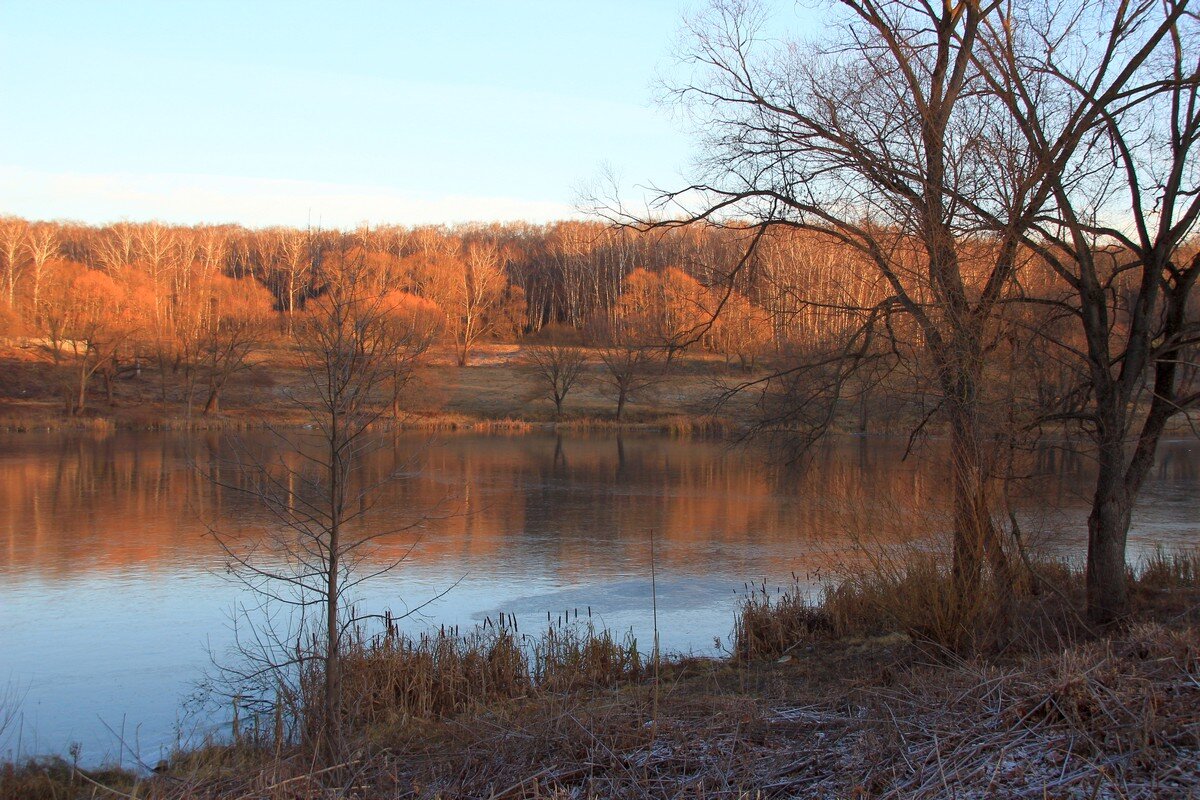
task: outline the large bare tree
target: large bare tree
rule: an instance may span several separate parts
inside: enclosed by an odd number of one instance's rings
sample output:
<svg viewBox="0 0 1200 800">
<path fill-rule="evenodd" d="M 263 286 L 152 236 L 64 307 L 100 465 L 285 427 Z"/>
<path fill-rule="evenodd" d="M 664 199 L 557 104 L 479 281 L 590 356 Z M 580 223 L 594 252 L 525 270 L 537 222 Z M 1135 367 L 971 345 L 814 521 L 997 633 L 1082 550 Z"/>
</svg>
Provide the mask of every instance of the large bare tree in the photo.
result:
<svg viewBox="0 0 1200 800">
<path fill-rule="evenodd" d="M 1089 520 L 1087 587 L 1089 614 L 1098 622 L 1115 620 L 1126 612 L 1126 545 L 1132 510 L 1169 420 L 1200 406 L 1197 360 L 1200 326 L 1195 287 L 1200 274 L 1200 256 L 1192 240 L 1200 215 L 1200 22 L 1187 0 L 1129 0 L 1058 9 L 1034 3 L 1006 2 L 1003 17 L 991 20 L 978 52 L 981 73 L 1021 134 L 1024 157 L 1038 164 L 1052 201 L 1025 234 L 1024 241 L 1056 273 L 1063 291 L 1030 299 L 1074 319 L 1077 337 L 1043 337 L 1059 354 L 1082 361 L 1082 384 L 1060 398 L 1087 397 L 1086 407 L 1052 407 L 1049 419 L 1081 423 L 1096 447 L 1097 472 Z"/>
<path fill-rule="evenodd" d="M 827 343 L 812 360 L 743 386 L 779 386 L 776 422 L 787 425 L 837 401 L 860 369 L 883 355 L 928 359 L 941 395 L 937 406 L 951 429 L 956 573 L 961 595 L 971 590 L 985 555 L 1003 569 L 999 537 L 991 521 L 987 482 L 996 448 L 985 411 L 987 359 L 1012 332 L 1011 303 L 1035 303 L 1078 320 L 1081 340 L 1057 337 L 1056 346 L 1083 363 L 1089 409 L 1064 409 L 1049 418 L 1082 421 L 1093 436 L 1100 462 L 1089 525 L 1088 594 L 1091 616 L 1104 622 L 1125 610 L 1125 546 L 1131 510 L 1168 420 L 1200 404 L 1195 382 L 1197 330 L 1194 290 L 1200 263 L 1187 247 L 1200 212 L 1195 146 L 1200 130 L 1196 15 L 1185 0 L 1122 0 L 1065 7 L 1013 0 L 973 0 L 928 4 L 881 0 L 842 0 L 833 6 L 840 24 L 816 43 L 774 42 L 761 35 L 765 14 L 753 3 L 717 2 L 691 25 L 683 62 L 693 73 L 672 90 L 699 122 L 706 154 L 696 183 L 661 195 L 657 226 L 716 221 L 731 227 L 792 228 L 815 232 L 845 247 L 844 269 L 872 272 L 887 288 L 881 300 L 840 305 L 859 319 L 843 333 L 843 344 Z M 1032 254 L 1058 274 L 1066 293 L 1033 297 L 1015 278 Z M 902 316 L 916 328 L 902 337 Z M 1078 402 L 1080 388 L 1062 395 Z M 822 427 L 830 415 L 812 415 Z"/>
<path fill-rule="evenodd" d="M 836 5 L 837 26 L 826 30 L 820 42 L 777 42 L 763 34 L 767 14 L 753 2 L 716 2 L 688 25 L 681 62 L 684 75 L 670 91 L 697 123 L 703 154 L 694 183 L 660 194 L 656 220 L 641 221 L 657 227 L 711 222 L 762 231 L 783 227 L 813 232 L 845 248 L 844 268 L 864 271 L 866 280 L 880 279 L 887 287 L 882 300 L 839 309 L 856 317 L 839 344 L 825 348 L 819 357 L 745 384 L 762 389 L 804 385 L 806 375 L 828 374 L 826 402 L 835 402 L 860 368 L 872 366 L 875 341 L 893 339 L 903 317 L 916 329 L 907 341 L 933 364 L 942 413 L 951 433 L 955 584 L 962 603 L 974 602 L 985 561 L 1005 580 L 1006 560 L 991 514 L 990 481 L 996 444 L 991 438 L 984 407 L 984 365 L 1004 299 L 1012 284 L 1023 234 L 1044 203 L 1046 191 L 1029 163 L 1013 157 L 1015 133 L 983 89 L 974 58 L 981 30 L 1000 12 L 998 2 L 905 3 L 888 0 L 846 0 Z M 981 238 L 981 208 L 993 224 Z M 975 207 L 956 201 L 963 194 L 976 198 Z M 777 420 L 785 427 L 798 421 L 786 415 Z M 906 354 L 897 346 L 883 349 L 894 356 Z"/>
</svg>

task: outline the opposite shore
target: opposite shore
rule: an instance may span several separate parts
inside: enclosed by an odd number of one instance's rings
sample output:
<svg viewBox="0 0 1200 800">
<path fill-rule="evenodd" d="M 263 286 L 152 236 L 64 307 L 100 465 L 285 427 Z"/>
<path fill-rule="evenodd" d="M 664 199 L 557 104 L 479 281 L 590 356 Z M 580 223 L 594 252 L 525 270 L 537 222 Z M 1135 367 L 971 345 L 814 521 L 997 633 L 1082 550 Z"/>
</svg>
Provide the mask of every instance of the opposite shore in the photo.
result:
<svg viewBox="0 0 1200 800">
<path fill-rule="evenodd" d="M 528 362 L 529 345 L 495 344 L 479 347 L 470 367 L 457 367 L 449 347 L 434 348 L 403 389 L 397 414 L 385 414 L 380 423 L 406 429 L 516 433 L 535 430 L 624 430 L 674 434 L 727 434 L 745 428 L 732 420 L 749 402 L 742 396 L 718 408 L 718 399 L 726 386 L 763 372 L 750 373 L 715 356 L 686 354 L 676 357 L 662 375 L 631 398 L 618 420 L 613 396 L 602 380 L 600 363 L 594 358 L 564 400 L 562 416 L 557 415 L 547 386 Z M 111 398 L 97 385 L 85 412 L 73 415 L 64 413 L 51 362 L 36 346 L 0 348 L 6 378 L 0 380 L 0 431 L 95 430 L 201 430 L 304 426 L 312 421 L 292 398 L 305 394 L 305 376 L 293 349 L 278 345 L 257 353 L 248 369 L 236 374 L 225 389 L 220 411 L 205 414 L 197 403 L 189 410 L 172 375 L 165 404 L 160 394 L 160 377 L 149 363 L 140 373 L 113 380 Z"/>
</svg>

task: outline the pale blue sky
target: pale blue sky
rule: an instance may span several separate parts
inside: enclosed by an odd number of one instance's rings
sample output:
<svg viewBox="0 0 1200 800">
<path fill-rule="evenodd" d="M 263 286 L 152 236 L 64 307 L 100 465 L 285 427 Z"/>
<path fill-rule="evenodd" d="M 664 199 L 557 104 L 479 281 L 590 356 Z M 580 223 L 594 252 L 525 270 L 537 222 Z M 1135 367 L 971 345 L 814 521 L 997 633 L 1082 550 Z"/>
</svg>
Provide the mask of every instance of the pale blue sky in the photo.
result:
<svg viewBox="0 0 1200 800">
<path fill-rule="evenodd" d="M 592 2 L 302 2 L 219 1 L 91 2 L 0 0 L 0 213 L 101 222 L 119 219 L 305 225 L 308 215 L 327 226 L 507 219 L 543 220 L 568 216 L 576 187 L 598 175 L 606 161 L 627 180 L 673 182 L 690 159 L 689 141 L 667 112 L 653 105 L 655 72 L 669 68 L 671 45 L 683 16 L 696 3 L 683 0 L 596 0 Z"/>
</svg>

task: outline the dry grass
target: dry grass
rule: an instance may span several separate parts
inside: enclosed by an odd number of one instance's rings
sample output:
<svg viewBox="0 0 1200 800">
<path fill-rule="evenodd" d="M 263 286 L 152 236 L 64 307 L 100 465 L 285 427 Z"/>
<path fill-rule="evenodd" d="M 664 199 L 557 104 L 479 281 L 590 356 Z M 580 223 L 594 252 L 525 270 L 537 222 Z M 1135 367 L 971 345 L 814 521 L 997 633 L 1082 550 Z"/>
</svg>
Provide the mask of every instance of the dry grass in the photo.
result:
<svg viewBox="0 0 1200 800">
<path fill-rule="evenodd" d="M 510 616 L 501 615 L 495 624 L 490 620 L 463 635 L 449 628 L 412 637 L 390 625 L 386 632 L 369 637 L 361 633 L 351 639 L 342 657 L 341 704 L 347 729 L 362 732 L 386 730 L 494 707 L 514 699 L 614 686 L 639 680 L 645 675 L 644 656 L 631 636 L 619 640 L 606 630 L 598 630 L 589 622 L 556 624 L 535 637 L 517 631 Z M 301 687 L 311 689 L 300 707 L 319 708 L 321 674 L 309 674 Z"/>
<path fill-rule="evenodd" d="M 393 633 L 353 642 L 344 655 L 342 683 L 343 707 L 347 726 L 357 730 L 367 730 L 380 725 L 392 726 L 456 714 L 527 694 L 531 686 L 527 656 L 513 631 L 505 630 L 494 632 L 477 632 L 461 637 L 450 633 L 422 634 L 416 639 Z"/>
<path fill-rule="evenodd" d="M 979 597 L 966 607 L 957 602 L 948 565 L 942 556 L 913 550 L 902 557 L 876 558 L 821 584 L 816 591 L 798 581 L 773 597 L 763 588 L 747 593 L 742 602 L 735 627 L 734 651 L 740 658 L 776 658 L 800 644 L 816 639 L 860 638 L 898 633 L 952 652 L 970 651 L 989 639 L 999 623 L 1000 607 L 995 586 L 986 583 Z"/>
<path fill-rule="evenodd" d="M 127 797 L 136 792 L 139 781 L 138 776 L 130 772 L 118 769 L 82 770 L 60 757 L 31 759 L 21 764 L 7 763 L 0 765 L 0 800 L 60 800 L 64 798 L 104 798 Z"/>
<path fill-rule="evenodd" d="M 801 644 L 821 638 L 830 638 L 833 633 L 831 619 L 823 608 L 812 603 L 799 580 L 794 577 L 793 585 L 788 590 L 771 594 L 765 583 L 752 587 L 748 586 L 739 608 L 735 623 L 733 639 L 733 655 L 742 660 L 755 660 L 782 656 Z"/>
<path fill-rule="evenodd" d="M 377 636 L 357 635 L 345 655 L 342 691 L 350 743 L 343 761 L 326 763 L 309 748 L 258 728 L 232 745 L 206 747 L 177 756 L 163 774 L 141 778 L 118 772 L 82 776 L 56 760 L 0 767 L 0 800 L 132 796 L 154 800 L 311 800 L 334 798 L 657 798 L 690 797 L 937 798 L 1186 798 L 1200 794 L 1200 553 L 1156 553 L 1129 572 L 1135 619 L 1119 629 L 1098 633 L 1081 624 L 1075 609 L 1082 598 L 1079 568 L 1060 562 L 1039 562 L 1021 588 L 1018 612 L 1032 620 L 1007 647 L 957 657 L 935 641 L 939 627 L 919 613 L 921 603 L 940 602 L 948 576 L 934 554 L 897 558 L 895 569 L 865 568 L 813 593 L 798 580 L 790 591 L 774 593 L 762 585 L 748 592 L 736 626 L 734 660 L 667 660 L 655 676 L 637 642 L 578 624 L 560 623 L 535 636 L 523 635 L 507 617 L 461 635 L 449 629 L 413 638 L 391 628 Z"/>
<path fill-rule="evenodd" d="M 712 438 L 720 438 L 730 435 L 738 430 L 737 424 L 728 418 L 699 415 L 684 416 L 679 415 L 669 417 L 662 422 L 662 430 L 672 436 L 685 437 L 690 436 Z"/>
<path fill-rule="evenodd" d="M 99 433 L 110 433 L 117 430 L 172 431 L 250 430 L 270 425 L 297 426 L 307 423 L 301 414 L 273 409 L 270 417 L 241 408 L 232 412 L 205 416 L 197 408 L 190 418 L 180 409 L 172 406 L 165 413 L 158 403 L 135 406 L 106 406 L 93 408 L 78 416 L 63 414 L 58 404 L 23 402 L 0 405 L 0 432 L 31 432 L 64 431 Z"/>
<path fill-rule="evenodd" d="M 1170 627 L 1143 623 L 1106 638 L 1015 658 L 930 661 L 921 649 L 894 639 L 817 642 L 781 663 L 740 665 L 716 661 L 672 665 L 659 684 L 632 683 L 601 691 L 544 692 L 410 725 L 383 728 L 340 764 L 317 764 L 302 750 L 255 750 L 176 762 L 169 775 L 142 784 L 138 797 L 167 798 L 537 798 L 809 797 L 816 798 L 1186 798 L 1200 790 L 1200 716 L 1196 714 L 1200 669 L 1200 633 L 1195 626 Z"/>
<path fill-rule="evenodd" d="M 480 348 L 470 367 L 454 367 L 450 350 L 435 347 L 429 363 L 421 368 L 401 398 L 408 415 L 390 423 L 398 427 L 424 430 L 517 433 L 554 428 L 557 421 L 561 430 L 653 430 L 678 435 L 720 436 L 732 427 L 727 420 L 709 420 L 700 415 L 680 415 L 680 408 L 706 408 L 714 392 L 708 375 L 718 367 L 702 354 L 681 356 L 659 393 L 630 399 L 625 422 L 613 419 L 615 409 L 594 368 L 572 390 L 565 403 L 565 419 L 556 421 L 553 403 L 542 397 L 539 386 L 524 364 L 520 345 L 490 344 Z M 50 363 L 32 358 L 19 362 L 0 354 L 0 431 L 66 430 L 105 425 L 113 429 L 164 430 L 237 428 L 305 424 L 284 399 L 291 395 L 305 396 L 310 390 L 293 348 L 279 344 L 254 355 L 252 369 L 234 375 L 222 393 L 220 413 L 204 417 L 198 404 L 188 419 L 176 375 L 171 377 L 166 408 L 162 407 L 157 366 L 148 363 L 137 380 L 117 380 L 113 406 L 100 399 L 99 383 L 94 388 L 89 416 L 84 421 L 62 415 L 61 388 Z"/>
<path fill-rule="evenodd" d="M 528 433 L 549 427 L 525 420 L 513 418 L 481 419 L 454 413 L 429 413 L 427 414 L 410 414 L 398 419 L 386 419 L 379 422 L 379 427 L 393 427 L 400 430 L 432 431 L 442 433 L 482 433 L 496 435 L 511 435 Z"/>
<path fill-rule="evenodd" d="M 957 602 L 946 557 L 936 553 L 907 550 L 901 555 L 875 558 L 822 584 L 816 592 L 798 580 L 785 590 L 772 595 L 762 586 L 744 595 L 735 625 L 734 654 L 745 659 L 777 658 L 807 641 L 900 634 L 943 651 L 965 653 L 1013 648 L 1035 651 L 1070 643 L 1095 634 L 1083 620 L 1084 574 L 1078 566 L 1057 560 L 1033 561 L 1006 598 L 989 577 L 980 596 L 966 609 Z M 1159 552 L 1128 571 L 1133 620 L 1194 613 L 1200 600 L 1200 551 Z"/>
<path fill-rule="evenodd" d="M 34 432 L 66 430 L 93 433 L 107 433 L 116 429 L 115 421 L 105 417 L 68 416 L 59 413 L 57 414 L 41 408 L 30 411 L 17 411 L 10 407 L 0 414 L 0 432 Z"/>
<path fill-rule="evenodd" d="M 1133 590 L 1137 593 L 1186 589 L 1194 589 L 1200 587 L 1200 550 L 1188 551 L 1169 551 L 1159 548 L 1140 564 L 1129 568 L 1129 577 Z"/>
<path fill-rule="evenodd" d="M 620 640 L 606 629 L 597 631 L 589 621 L 584 625 L 564 625 L 549 628 L 539 639 L 529 640 L 533 684 L 539 691 L 564 693 L 587 689 L 603 688 L 640 680 L 647 675 L 646 653 L 639 651 L 637 640 L 631 634 Z"/>
<path fill-rule="evenodd" d="M 941 666 L 918 666 L 891 686 L 873 686 L 856 696 L 853 718 L 826 716 L 826 725 L 844 725 L 845 746 L 830 754 L 863 797 L 892 798 L 996 797 L 1001 798 L 1125 798 L 1192 797 L 1200 786 L 1200 723 L 1195 712 L 1196 628 L 1173 629 L 1151 624 L 1137 626 L 1117 636 L 1007 662 L 976 660 Z"/>
</svg>

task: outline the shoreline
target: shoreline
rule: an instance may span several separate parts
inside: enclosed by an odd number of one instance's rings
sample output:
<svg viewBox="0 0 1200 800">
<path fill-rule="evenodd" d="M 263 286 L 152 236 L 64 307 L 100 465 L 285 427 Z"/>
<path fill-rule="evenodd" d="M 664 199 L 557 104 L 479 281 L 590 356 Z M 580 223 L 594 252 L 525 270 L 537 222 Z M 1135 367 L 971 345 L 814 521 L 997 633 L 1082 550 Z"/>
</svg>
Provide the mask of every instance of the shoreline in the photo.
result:
<svg viewBox="0 0 1200 800">
<path fill-rule="evenodd" d="M 726 417 L 697 418 L 683 415 L 642 416 L 637 419 L 625 420 L 586 416 L 549 420 L 538 418 L 490 418 L 449 413 L 445 414 L 412 415 L 400 420 L 385 418 L 372 426 L 381 430 L 459 432 L 503 434 L 570 432 L 603 432 L 607 431 L 719 438 L 736 435 L 745 429 Z M 0 433 L 110 432 L 115 431 L 150 432 L 196 432 L 229 430 L 300 429 L 311 427 L 311 423 L 298 415 L 280 416 L 268 419 L 253 409 L 189 419 L 183 415 L 171 413 L 156 416 L 143 409 L 132 409 L 136 414 L 101 413 L 72 416 L 54 412 L 48 404 L 17 406 L 0 404 Z"/>
<path fill-rule="evenodd" d="M 750 373 L 709 354 L 682 354 L 651 390 L 630 399 L 620 420 L 616 418 L 614 399 L 604 385 L 596 363 L 566 398 L 561 419 L 527 362 L 521 344 L 491 344 L 478 348 L 473 365 L 458 368 L 445 348 L 437 349 L 402 392 L 399 420 L 387 412 L 378 425 L 403 430 L 469 431 L 513 434 L 531 431 L 621 431 L 732 438 L 749 433 L 755 397 L 742 396 L 717 404 L 723 385 L 769 374 L 762 366 Z M 162 377 L 149 364 L 137 378 L 113 381 L 111 403 L 94 385 L 87 410 L 76 416 L 65 415 L 53 364 L 11 348 L 0 348 L 0 432 L 14 433 L 60 431 L 202 431 L 304 427 L 311 420 L 288 399 L 290 394 L 304 395 L 304 379 L 293 351 L 277 345 L 260 351 L 249 369 L 236 375 L 225 388 L 219 411 L 206 415 L 197 403 L 189 413 L 176 385 L 165 403 L 160 395 Z M 880 390 L 864 402 L 847 402 L 830 423 L 829 434 L 905 436 L 918 429 L 922 437 L 944 435 L 944 423 L 928 417 L 927 400 Z M 1193 430 L 1187 414 L 1169 424 L 1168 433 L 1182 435 Z M 1046 432 L 1065 431 L 1061 424 L 1046 426 Z"/>
<path fill-rule="evenodd" d="M 711 413 L 711 396 L 718 381 L 737 375 L 721 362 L 707 356 L 680 357 L 672 370 L 657 381 L 653 390 L 629 400 L 622 419 L 616 419 L 614 400 L 603 383 L 599 365 L 592 364 L 586 381 L 580 381 L 567 398 L 560 418 L 519 345 L 495 344 L 480 348 L 471 367 L 457 367 L 450 352 L 437 349 L 401 392 L 399 418 L 388 410 L 377 424 L 404 430 L 463 430 L 510 432 L 529 430 L 621 430 L 678 433 L 696 430 L 707 435 L 734 430 L 735 408 L 718 415 Z M 11 374 L 0 382 L 0 432 L 75 430 L 202 430 L 302 427 L 311 420 L 291 396 L 304 397 L 309 391 L 294 352 L 281 346 L 259 351 L 250 369 L 235 375 L 222 393 L 221 409 L 206 415 L 198 402 L 189 413 L 176 376 L 170 376 L 166 391 L 154 365 L 148 365 L 137 377 L 113 381 L 109 399 L 94 385 L 86 411 L 74 417 L 65 414 L 53 363 L 0 349 L 0 368 L 7 364 Z"/>
<path fill-rule="evenodd" d="M 145 769 L 83 768 L 53 756 L 0 764 L 0 799 L 53 797 L 230 798 L 387 797 L 768 797 L 930 797 L 954 796 L 1189 797 L 1200 785 L 1200 722 L 1195 718 L 1200 610 L 1194 556 L 1175 578 L 1132 577 L 1139 602 L 1136 617 L 1106 632 L 1071 623 L 1070 610 L 1080 599 L 1079 574 L 1039 564 L 1068 594 L 1025 596 L 1026 624 L 1007 645 L 957 656 L 904 628 L 864 617 L 840 632 L 811 624 L 837 607 L 806 605 L 801 629 L 786 602 L 772 599 L 742 606 L 742 625 L 762 623 L 792 625 L 783 640 L 755 639 L 758 649 L 715 658 L 666 657 L 657 665 L 646 652 L 630 666 L 628 643 L 579 638 L 567 654 L 602 649 L 611 656 L 604 664 L 559 660 L 563 673 L 542 673 L 543 686 L 496 683 L 473 696 L 470 653 L 493 652 L 507 634 L 503 626 L 459 650 L 466 660 L 444 662 L 435 681 L 466 687 L 461 698 L 403 711 L 384 695 L 363 694 L 386 670 L 423 668 L 395 657 L 438 649 L 437 638 L 395 648 L 371 644 L 354 652 L 367 659 L 349 673 L 359 704 L 354 746 L 337 764 L 317 765 L 303 744 L 274 742 L 270 723 L 246 717 L 227 740 L 204 742 Z"/>
</svg>

